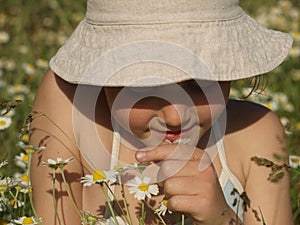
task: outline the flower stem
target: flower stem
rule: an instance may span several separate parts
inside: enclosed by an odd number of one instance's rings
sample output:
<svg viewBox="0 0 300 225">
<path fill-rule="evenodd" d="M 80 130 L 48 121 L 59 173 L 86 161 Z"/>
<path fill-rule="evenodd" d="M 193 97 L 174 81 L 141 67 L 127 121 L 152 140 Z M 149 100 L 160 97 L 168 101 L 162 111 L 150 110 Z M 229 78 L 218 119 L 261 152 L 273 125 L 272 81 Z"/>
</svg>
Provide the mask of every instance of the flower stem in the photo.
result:
<svg viewBox="0 0 300 225">
<path fill-rule="evenodd" d="M 144 201 L 142 201 L 141 206 L 142 206 L 141 213 L 142 213 L 141 217 L 138 218 L 139 222 L 139 225 L 144 225 L 145 221 L 145 214 L 144 203 L 145 205 Z"/>
<path fill-rule="evenodd" d="M 56 217 L 58 221 L 59 225 L 61 225 L 61 221 L 57 211 L 56 196 L 55 181 L 56 177 L 55 170 L 54 168 L 52 171 L 52 191 L 53 203 L 56 216 Z"/>
<path fill-rule="evenodd" d="M 124 187 L 121 180 L 121 176 L 118 176 L 118 181 L 120 185 L 120 189 L 121 193 L 124 203 L 125 209 L 127 216 L 127 222 L 130 224 L 132 224 L 132 221 L 131 216 L 129 212 L 127 201 L 125 197 L 124 188 Z"/>
<path fill-rule="evenodd" d="M 84 221 L 84 225 L 85 224 L 87 223 L 83 220 L 82 215 L 80 212 L 80 211 L 77 206 L 72 195 L 68 184 L 66 180 L 63 168 L 60 168 L 63 180 L 68 196 L 69 197 L 72 204 L 75 210 L 79 216 L 82 221 Z"/>
<path fill-rule="evenodd" d="M 32 153 L 29 153 L 28 156 L 28 166 L 27 170 L 28 182 L 28 187 L 29 189 L 28 194 L 31 207 L 32 210 L 35 218 L 36 219 L 38 224 L 41 225 L 42 225 L 40 220 L 38 216 L 33 203 L 32 192 L 32 188 L 30 182 L 31 178 L 30 180 L 30 172 L 32 156 Z"/>
<path fill-rule="evenodd" d="M 185 216 L 182 212 L 181 218 L 182 216 L 181 223 L 183 225 L 185 224 Z"/>
<path fill-rule="evenodd" d="M 112 190 L 111 189 L 107 182 L 104 182 L 107 188 L 112 195 L 114 200 L 117 200 L 116 196 Z M 119 202 L 120 201 L 116 201 L 116 202 L 118 206 L 121 211 L 121 213 L 125 214 L 125 213 L 122 207 Z M 126 219 L 127 221 L 127 218 Z"/>
<path fill-rule="evenodd" d="M 162 215 L 158 214 L 156 210 L 152 207 L 148 201 L 146 201 L 147 206 L 155 213 L 163 225 L 167 225 L 166 224 L 164 220 L 161 216 Z"/>
<path fill-rule="evenodd" d="M 79 150 L 79 146 L 75 143 L 65 131 L 54 122 L 56 121 L 54 121 L 48 116 L 44 113 L 36 111 L 32 112 L 35 114 L 33 115 L 40 115 L 46 117 L 46 119 L 48 119 L 56 128 L 60 130 L 63 134 L 70 142 L 75 148 Z"/>
<path fill-rule="evenodd" d="M 107 192 L 104 187 L 102 183 L 100 185 L 102 190 L 104 194 L 109 208 L 113 218 L 116 225 L 120 225 L 119 224 L 116 218 L 115 213 L 112 207 L 111 202 L 111 201 L 108 196 Z"/>
</svg>

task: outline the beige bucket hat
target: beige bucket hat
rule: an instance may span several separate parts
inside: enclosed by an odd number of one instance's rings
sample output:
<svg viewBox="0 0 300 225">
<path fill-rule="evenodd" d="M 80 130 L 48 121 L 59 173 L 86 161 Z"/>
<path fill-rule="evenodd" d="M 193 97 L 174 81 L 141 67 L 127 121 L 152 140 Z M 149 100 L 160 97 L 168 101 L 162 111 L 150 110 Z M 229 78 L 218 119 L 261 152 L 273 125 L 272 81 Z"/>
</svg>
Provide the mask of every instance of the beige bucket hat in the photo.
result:
<svg viewBox="0 0 300 225">
<path fill-rule="evenodd" d="M 292 38 L 287 34 L 277 31 L 267 29 L 248 16 L 238 5 L 238 0 L 88 0 L 86 15 L 71 36 L 50 61 L 50 68 L 58 75 L 68 82 L 104 86 L 152 86 L 178 82 L 190 79 L 201 79 L 223 81 L 247 78 L 266 73 L 277 67 L 287 56 L 292 45 Z"/>
</svg>

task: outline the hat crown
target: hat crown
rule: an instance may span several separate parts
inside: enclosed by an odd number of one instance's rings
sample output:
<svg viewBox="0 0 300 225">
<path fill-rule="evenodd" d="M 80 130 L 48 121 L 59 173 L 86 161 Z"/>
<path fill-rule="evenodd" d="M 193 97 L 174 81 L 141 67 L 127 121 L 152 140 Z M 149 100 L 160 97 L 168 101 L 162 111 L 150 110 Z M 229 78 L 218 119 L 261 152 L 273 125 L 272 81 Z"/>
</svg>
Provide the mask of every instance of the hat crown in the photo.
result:
<svg viewBox="0 0 300 225">
<path fill-rule="evenodd" d="M 86 20 L 92 24 L 142 24 L 153 23 L 192 22 L 229 20 L 238 16 L 241 14 L 242 10 L 238 5 L 239 0 L 125 0 L 88 0 L 87 7 Z"/>
</svg>

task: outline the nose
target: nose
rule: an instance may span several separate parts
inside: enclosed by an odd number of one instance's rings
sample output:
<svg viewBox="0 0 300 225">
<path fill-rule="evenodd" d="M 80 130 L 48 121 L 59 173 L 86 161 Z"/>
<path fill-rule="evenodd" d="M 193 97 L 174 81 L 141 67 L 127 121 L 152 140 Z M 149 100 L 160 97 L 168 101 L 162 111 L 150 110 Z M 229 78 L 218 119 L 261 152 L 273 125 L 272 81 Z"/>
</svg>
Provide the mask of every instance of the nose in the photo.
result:
<svg viewBox="0 0 300 225">
<path fill-rule="evenodd" d="M 189 119 L 188 117 L 188 113 L 187 106 L 182 104 L 169 104 L 165 105 L 158 111 L 157 116 L 162 119 L 167 126 L 176 127 L 183 127 L 183 124 Z"/>
</svg>

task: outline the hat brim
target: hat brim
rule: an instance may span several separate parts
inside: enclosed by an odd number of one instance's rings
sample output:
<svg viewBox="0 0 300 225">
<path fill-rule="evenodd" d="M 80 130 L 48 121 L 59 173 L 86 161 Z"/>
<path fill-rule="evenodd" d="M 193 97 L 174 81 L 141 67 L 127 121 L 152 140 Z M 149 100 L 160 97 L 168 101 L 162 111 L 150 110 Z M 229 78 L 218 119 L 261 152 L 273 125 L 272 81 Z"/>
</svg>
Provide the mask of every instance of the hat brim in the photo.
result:
<svg viewBox="0 0 300 225">
<path fill-rule="evenodd" d="M 97 25 L 90 24 L 84 19 L 78 26 L 71 36 L 50 61 L 50 68 L 59 76 L 69 82 L 75 83 L 104 86 L 154 86 L 183 81 L 190 79 L 201 79 L 223 81 L 237 80 L 251 77 L 269 72 L 282 63 L 287 56 L 292 46 L 292 39 L 290 35 L 285 33 L 268 29 L 258 23 L 243 12 L 235 19 L 224 21 L 216 21 L 148 24 Z M 164 55 L 170 54 L 170 61 Z M 183 67 L 180 63 L 181 59 L 184 59 Z M 134 52 L 139 56 L 133 57 Z M 192 70 L 186 69 L 185 65 Z M 194 60 L 190 62 L 189 57 Z M 168 52 L 163 52 L 165 48 Z M 198 60 L 195 64 L 195 58 Z"/>
</svg>

